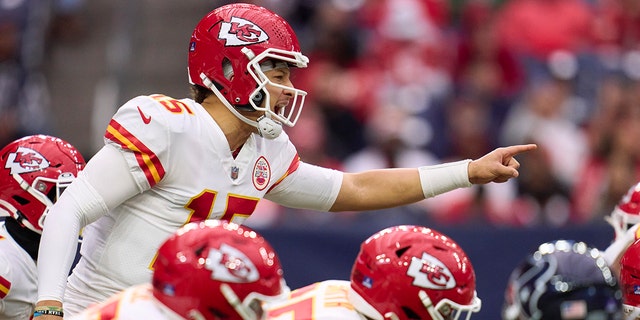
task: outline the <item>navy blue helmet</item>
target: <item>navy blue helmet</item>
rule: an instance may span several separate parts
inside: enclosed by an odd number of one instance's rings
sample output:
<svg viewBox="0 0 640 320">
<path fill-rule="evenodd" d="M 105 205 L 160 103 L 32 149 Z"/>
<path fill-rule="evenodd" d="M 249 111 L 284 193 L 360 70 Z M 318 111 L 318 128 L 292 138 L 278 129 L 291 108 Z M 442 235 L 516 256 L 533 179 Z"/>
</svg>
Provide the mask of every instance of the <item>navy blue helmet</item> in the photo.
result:
<svg viewBox="0 0 640 320">
<path fill-rule="evenodd" d="M 598 249 L 592 248 L 583 242 L 559 240 L 540 245 L 537 251 L 525 258 L 511 273 L 505 293 L 505 300 L 502 312 L 502 320 L 521 320 L 530 319 L 553 320 L 580 319 L 589 320 L 605 320 L 622 319 L 622 294 L 615 276 L 607 265 Z"/>
</svg>

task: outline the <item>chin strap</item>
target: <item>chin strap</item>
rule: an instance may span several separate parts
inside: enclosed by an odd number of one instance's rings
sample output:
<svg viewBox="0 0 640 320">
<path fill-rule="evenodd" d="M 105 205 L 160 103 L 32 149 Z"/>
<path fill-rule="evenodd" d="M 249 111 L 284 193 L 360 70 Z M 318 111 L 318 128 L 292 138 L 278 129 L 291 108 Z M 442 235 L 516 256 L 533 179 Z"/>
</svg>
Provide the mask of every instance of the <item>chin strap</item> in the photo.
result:
<svg viewBox="0 0 640 320">
<path fill-rule="evenodd" d="M 256 121 L 252 121 L 238 112 L 224 97 L 209 78 L 202 72 L 200 76 L 203 82 L 208 88 L 214 92 L 214 93 L 227 109 L 242 121 L 256 128 L 261 136 L 270 139 L 275 139 L 283 132 L 282 125 L 270 118 L 267 113 L 262 116 Z"/>
<path fill-rule="evenodd" d="M 422 303 L 425 307 L 433 319 L 442 319 L 442 317 L 437 310 L 434 309 L 434 306 L 432 301 L 428 295 L 424 290 L 420 290 L 418 294 L 419 297 Z"/>
<path fill-rule="evenodd" d="M 244 320 L 253 320 L 257 318 L 255 314 L 250 313 L 250 311 L 243 304 L 238 297 L 230 287 L 230 286 L 223 282 L 220 286 L 221 292 L 228 302 L 234 309 L 242 318 Z"/>
<path fill-rule="evenodd" d="M 283 130 L 282 125 L 272 119 L 265 117 L 267 116 L 263 116 L 257 119 L 258 126 L 257 126 L 259 134 L 264 137 L 268 139 L 275 139 L 281 134 Z"/>
</svg>

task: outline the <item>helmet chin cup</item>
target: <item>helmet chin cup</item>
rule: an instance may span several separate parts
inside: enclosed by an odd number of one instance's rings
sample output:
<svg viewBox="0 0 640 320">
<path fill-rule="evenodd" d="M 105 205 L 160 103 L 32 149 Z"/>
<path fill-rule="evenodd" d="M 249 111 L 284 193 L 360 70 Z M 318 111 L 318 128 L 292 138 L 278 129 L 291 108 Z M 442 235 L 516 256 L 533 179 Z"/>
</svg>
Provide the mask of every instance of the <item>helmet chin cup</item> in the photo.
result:
<svg viewBox="0 0 640 320">
<path fill-rule="evenodd" d="M 275 121 L 265 116 L 262 116 L 257 120 L 258 126 L 257 126 L 259 134 L 263 137 L 270 140 L 277 138 L 281 134 L 283 130 L 282 125 Z"/>
</svg>

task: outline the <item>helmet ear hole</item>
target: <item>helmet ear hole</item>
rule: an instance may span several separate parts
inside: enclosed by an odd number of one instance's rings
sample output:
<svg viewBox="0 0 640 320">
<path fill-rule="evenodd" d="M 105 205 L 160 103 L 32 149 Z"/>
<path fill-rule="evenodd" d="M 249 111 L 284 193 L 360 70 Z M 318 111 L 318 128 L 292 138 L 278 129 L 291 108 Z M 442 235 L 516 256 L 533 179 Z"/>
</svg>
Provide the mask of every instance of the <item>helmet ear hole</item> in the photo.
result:
<svg viewBox="0 0 640 320">
<path fill-rule="evenodd" d="M 231 62 L 228 58 L 224 57 L 222 61 L 222 68 L 224 76 L 227 80 L 231 80 L 233 77 L 235 73 L 234 74 L 233 66 Z"/>
<path fill-rule="evenodd" d="M 257 92 L 256 93 L 252 98 L 252 100 L 255 104 L 257 106 L 261 106 L 266 95 L 266 94 L 263 93 L 264 89 Z"/>
</svg>

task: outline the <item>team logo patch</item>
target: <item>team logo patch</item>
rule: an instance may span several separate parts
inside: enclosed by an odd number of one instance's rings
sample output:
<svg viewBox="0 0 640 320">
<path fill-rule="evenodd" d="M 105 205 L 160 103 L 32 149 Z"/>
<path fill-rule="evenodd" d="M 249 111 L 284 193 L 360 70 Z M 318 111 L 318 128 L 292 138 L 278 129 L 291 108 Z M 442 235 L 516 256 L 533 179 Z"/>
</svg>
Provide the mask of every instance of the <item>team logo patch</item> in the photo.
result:
<svg viewBox="0 0 640 320">
<path fill-rule="evenodd" d="M 36 151 L 32 149 L 20 146 L 15 153 L 10 153 L 5 164 L 5 168 L 10 169 L 10 174 L 21 174 L 41 170 L 49 167 L 49 162 L 43 155 Z"/>
<path fill-rule="evenodd" d="M 222 22 L 219 33 L 218 38 L 226 40 L 226 46 L 239 46 L 255 44 L 267 41 L 269 37 L 267 33 L 254 23 L 245 19 L 236 17 L 232 17 L 230 22 Z"/>
<path fill-rule="evenodd" d="M 205 263 L 206 268 L 212 271 L 212 279 L 218 280 L 223 282 L 242 283 L 249 283 L 259 280 L 259 273 L 256 267 L 248 257 L 239 250 L 226 244 L 222 244 L 219 249 L 211 249 Z"/>
<path fill-rule="evenodd" d="M 439 290 L 447 290 L 455 287 L 456 283 L 451 271 L 449 270 L 447 266 L 438 259 L 426 253 L 423 253 L 421 258 L 413 257 L 407 272 L 408 275 L 414 278 L 414 282 L 411 284 L 424 288 Z"/>
<path fill-rule="evenodd" d="M 267 160 L 262 156 L 256 161 L 253 170 L 252 179 L 255 188 L 260 191 L 265 189 L 269 182 L 270 182 L 271 174 L 270 166 Z"/>
<path fill-rule="evenodd" d="M 362 281 L 362 285 L 367 288 L 371 289 L 373 286 L 373 279 L 371 277 L 365 276 L 363 280 Z"/>
</svg>

